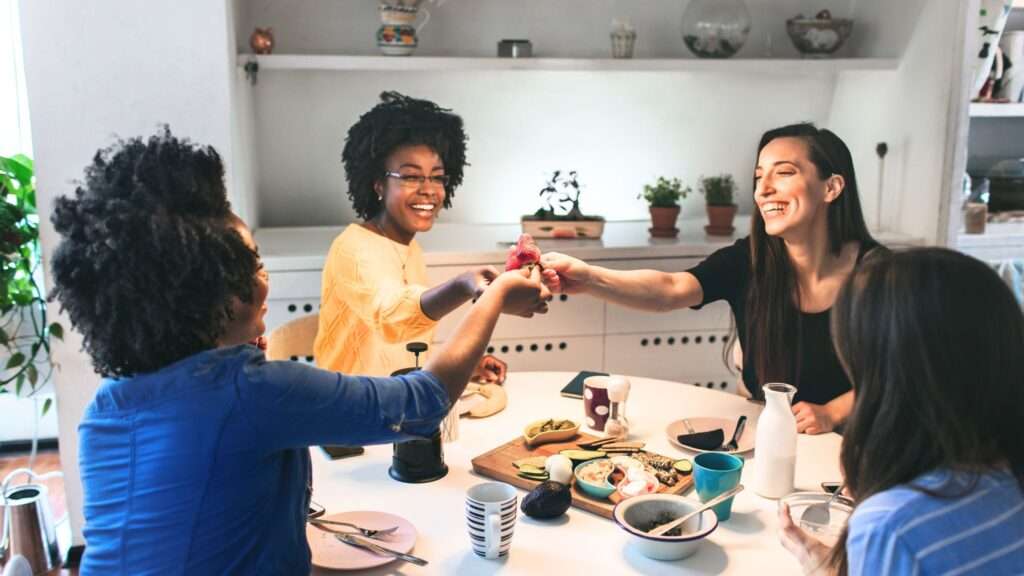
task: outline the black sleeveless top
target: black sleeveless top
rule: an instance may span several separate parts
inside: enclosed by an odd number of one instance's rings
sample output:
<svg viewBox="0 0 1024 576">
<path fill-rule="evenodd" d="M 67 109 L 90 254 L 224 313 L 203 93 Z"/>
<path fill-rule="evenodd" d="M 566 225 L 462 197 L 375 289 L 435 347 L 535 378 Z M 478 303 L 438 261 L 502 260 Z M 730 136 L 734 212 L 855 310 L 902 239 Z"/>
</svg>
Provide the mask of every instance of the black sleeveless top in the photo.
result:
<svg viewBox="0 0 1024 576">
<path fill-rule="evenodd" d="M 747 341 L 747 326 L 746 309 L 751 277 L 751 258 L 748 238 L 744 237 L 730 246 L 720 249 L 689 271 L 697 278 L 703 290 L 703 302 L 694 309 L 719 300 L 727 300 L 734 316 L 743 354 L 743 383 L 755 398 L 763 397 L 758 382 L 754 352 Z M 816 313 L 800 312 L 802 357 L 797 360 L 799 364 L 799 382 L 790 382 L 798 388 L 793 402 L 805 401 L 816 404 L 824 404 L 850 390 L 852 385 L 840 365 L 833 346 L 830 333 L 830 309 Z M 879 246 L 876 241 L 862 242 L 857 261 L 858 265 L 866 253 Z"/>
</svg>

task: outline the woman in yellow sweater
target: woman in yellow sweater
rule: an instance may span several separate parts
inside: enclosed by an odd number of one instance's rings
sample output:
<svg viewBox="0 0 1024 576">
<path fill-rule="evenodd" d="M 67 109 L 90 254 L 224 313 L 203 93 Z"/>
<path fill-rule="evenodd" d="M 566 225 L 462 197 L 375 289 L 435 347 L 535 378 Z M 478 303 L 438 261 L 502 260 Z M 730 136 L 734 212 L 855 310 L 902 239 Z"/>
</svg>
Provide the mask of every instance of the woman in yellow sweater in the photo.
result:
<svg viewBox="0 0 1024 576">
<path fill-rule="evenodd" d="M 449 208 L 454 191 L 462 183 L 466 144 L 461 117 L 430 102 L 386 91 L 378 104 L 350 128 L 342 156 L 354 210 L 364 221 L 349 226 L 332 243 L 323 273 L 320 317 L 314 352 L 317 365 L 330 370 L 380 376 L 411 365 L 413 356 L 404 347 L 412 341 L 431 343 L 437 321 L 469 300 L 478 297 L 498 272 L 491 266 L 476 267 L 438 286 L 428 287 L 422 250 L 414 237 L 419 232 L 430 231 L 441 208 Z M 506 365 L 492 355 L 483 357 L 472 378 L 496 383 L 505 380 Z"/>
</svg>

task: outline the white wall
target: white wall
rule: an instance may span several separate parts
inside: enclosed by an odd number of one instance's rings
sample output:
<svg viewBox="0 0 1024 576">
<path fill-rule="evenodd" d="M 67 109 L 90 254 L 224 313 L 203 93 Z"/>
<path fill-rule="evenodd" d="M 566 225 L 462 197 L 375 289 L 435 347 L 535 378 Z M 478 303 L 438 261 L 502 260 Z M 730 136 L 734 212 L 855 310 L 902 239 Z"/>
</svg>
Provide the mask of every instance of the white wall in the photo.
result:
<svg viewBox="0 0 1024 576">
<path fill-rule="evenodd" d="M 29 0 L 21 3 L 25 64 L 37 171 L 44 260 L 48 261 L 57 240 L 48 218 L 56 197 L 70 193 L 97 149 L 112 144 L 115 136 L 126 137 L 152 134 L 161 123 L 168 123 L 176 134 L 216 147 L 227 160 L 231 158 L 230 82 L 232 73 L 228 11 L 224 1 L 191 0 L 163 3 L 109 0 L 100 3 L 65 0 Z M 77 423 L 98 382 L 86 357 L 80 352 L 80 336 L 68 330 L 65 343 L 55 343 L 54 355 L 63 368 L 56 378 L 62 462 L 75 542 L 81 544 L 82 497 L 77 464 Z M 68 327 L 68 317 L 61 315 L 62 322 Z M 57 315 L 55 304 L 49 314 Z"/>
<path fill-rule="evenodd" d="M 881 225 L 885 228 L 922 238 L 928 243 L 943 241 L 946 223 L 940 220 L 940 209 L 949 189 L 952 157 L 947 157 L 953 144 L 950 119 L 952 109 L 964 104 L 951 101 L 954 81 L 959 82 L 962 62 L 960 10 L 959 0 L 917 0 L 920 10 L 899 69 L 892 72 L 842 73 L 831 109 L 829 125 L 842 135 L 852 149 L 869 224 L 877 228 L 876 215 L 879 199 L 879 161 L 873 150 L 878 142 L 885 141 L 890 149 L 885 159 Z"/>
<path fill-rule="evenodd" d="M 635 196 L 659 175 L 676 176 L 695 186 L 698 176 L 726 172 L 733 174 L 740 186 L 739 205 L 745 213 L 752 206 L 750 183 L 759 135 L 767 129 L 795 121 L 825 121 L 832 96 L 832 77 L 744 77 L 710 73 L 468 72 L 401 73 L 262 72 L 254 92 L 260 226 L 327 225 L 354 221 L 340 157 L 347 128 L 378 101 L 379 92 L 390 89 L 433 100 L 464 117 L 469 138 L 469 161 L 464 184 L 456 193 L 453 208 L 442 215 L 444 222 L 512 222 L 540 207 L 537 194 L 553 169 L 576 170 L 586 188 L 581 201 L 583 210 L 617 220 L 649 217 L 646 204 Z M 703 215 L 704 199 L 696 193 L 683 202 L 683 217 Z"/>
</svg>

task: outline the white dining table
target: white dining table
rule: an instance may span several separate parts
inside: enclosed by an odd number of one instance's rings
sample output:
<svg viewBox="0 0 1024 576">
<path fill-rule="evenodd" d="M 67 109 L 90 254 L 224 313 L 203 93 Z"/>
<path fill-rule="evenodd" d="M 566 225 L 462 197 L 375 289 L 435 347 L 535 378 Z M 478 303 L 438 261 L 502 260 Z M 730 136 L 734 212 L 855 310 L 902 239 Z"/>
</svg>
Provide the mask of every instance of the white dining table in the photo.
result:
<svg viewBox="0 0 1024 576">
<path fill-rule="evenodd" d="M 424 484 L 403 484 L 388 477 L 393 445 L 368 446 L 364 455 L 332 461 L 313 448 L 314 499 L 330 513 L 361 510 L 383 511 L 404 517 L 418 529 L 418 539 L 412 552 L 430 562 L 425 568 L 397 561 L 366 572 L 372 574 L 685 574 L 800 574 L 799 564 L 778 542 L 777 500 L 760 497 L 751 488 L 753 466 L 757 466 L 756 452 L 747 455 L 742 478 L 747 488 L 735 498 L 732 517 L 718 527 L 689 559 L 673 562 L 655 561 L 642 556 L 615 522 L 574 507 L 555 520 L 534 520 L 520 513 L 507 559 L 489 561 L 472 553 L 463 510 L 467 488 L 490 479 L 473 473 L 471 459 L 520 435 L 526 423 L 543 418 L 566 418 L 583 423 L 583 400 L 562 397 L 558 392 L 575 374 L 566 372 L 510 372 L 505 385 L 509 403 L 504 411 L 484 419 L 461 418 L 457 441 L 444 444 L 444 456 L 450 472 L 442 479 Z M 670 444 L 665 429 L 670 422 L 686 417 L 715 416 L 735 419 L 744 413 L 754 425 L 762 407 L 737 395 L 682 383 L 629 376 L 632 386 L 626 407 L 631 439 L 647 442 L 645 449 L 672 457 L 690 457 L 694 455 Z M 798 436 L 795 489 L 821 491 L 820 482 L 840 480 L 839 455 L 841 436 L 832 434 Z M 314 568 L 313 574 L 337 573 Z M 693 489 L 685 496 L 697 500 Z M 519 490 L 520 501 L 526 492 Z"/>
</svg>

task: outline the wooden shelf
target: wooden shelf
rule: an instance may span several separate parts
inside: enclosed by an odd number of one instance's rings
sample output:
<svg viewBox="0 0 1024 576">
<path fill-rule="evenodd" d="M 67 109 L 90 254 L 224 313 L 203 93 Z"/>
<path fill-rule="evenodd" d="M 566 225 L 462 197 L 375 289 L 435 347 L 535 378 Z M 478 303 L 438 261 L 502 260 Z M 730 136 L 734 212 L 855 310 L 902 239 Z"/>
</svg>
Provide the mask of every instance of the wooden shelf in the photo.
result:
<svg viewBox="0 0 1024 576">
<path fill-rule="evenodd" d="M 1024 103 L 971 103 L 969 110 L 971 118 L 999 117 L 1002 118 L 1024 118 Z"/>
<path fill-rule="evenodd" d="M 899 59 L 864 58 L 860 59 L 732 59 L 720 60 L 689 58 L 663 59 L 625 59 L 511 58 L 412 56 L 403 57 L 335 55 L 264 55 L 238 54 L 238 64 L 241 68 L 254 59 L 260 70 L 303 71 L 379 71 L 383 72 L 404 71 L 471 71 L 478 70 L 559 71 L 686 72 L 761 73 L 798 73 L 813 74 L 832 73 L 848 70 L 896 70 Z"/>
</svg>

